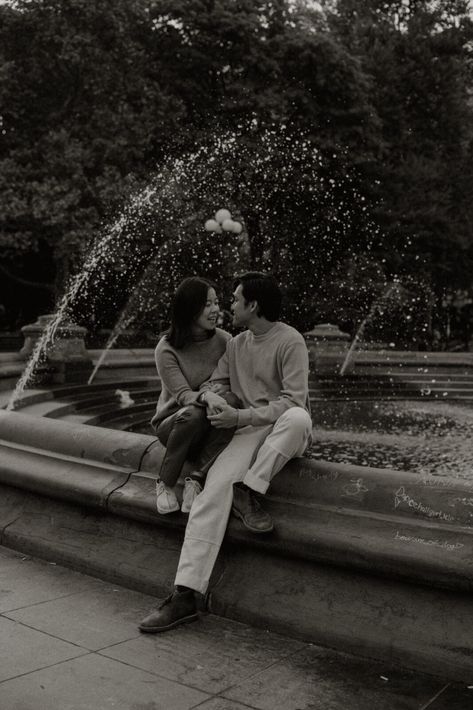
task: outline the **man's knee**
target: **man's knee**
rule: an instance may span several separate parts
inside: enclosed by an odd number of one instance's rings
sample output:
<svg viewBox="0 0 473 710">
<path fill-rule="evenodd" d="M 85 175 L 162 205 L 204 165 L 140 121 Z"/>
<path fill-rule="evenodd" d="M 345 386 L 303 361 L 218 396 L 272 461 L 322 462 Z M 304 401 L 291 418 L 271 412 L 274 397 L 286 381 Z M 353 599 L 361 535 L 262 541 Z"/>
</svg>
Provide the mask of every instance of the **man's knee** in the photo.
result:
<svg viewBox="0 0 473 710">
<path fill-rule="evenodd" d="M 292 430 L 302 434 L 308 436 L 312 430 L 312 421 L 308 412 L 301 407 L 292 407 L 284 412 L 278 420 L 278 423 L 283 424 Z"/>
</svg>

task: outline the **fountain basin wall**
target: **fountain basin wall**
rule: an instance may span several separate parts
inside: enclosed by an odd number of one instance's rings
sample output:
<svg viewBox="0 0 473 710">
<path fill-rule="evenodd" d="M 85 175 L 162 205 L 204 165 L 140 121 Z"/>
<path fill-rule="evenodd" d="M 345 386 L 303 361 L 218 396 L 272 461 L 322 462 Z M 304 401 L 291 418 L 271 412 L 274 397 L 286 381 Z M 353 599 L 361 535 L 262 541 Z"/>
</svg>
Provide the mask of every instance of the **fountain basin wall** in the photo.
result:
<svg viewBox="0 0 473 710">
<path fill-rule="evenodd" d="M 299 459 L 290 463 L 275 480 L 265 504 L 276 522 L 276 533 L 258 538 L 243 530 L 239 522 L 231 519 L 226 540 L 212 579 L 207 601 L 211 611 L 318 643 L 465 680 L 473 675 L 473 603 L 472 486 L 452 479 L 421 478 L 405 473 Z M 13 412 L 0 412 L 0 526 L 3 544 L 163 597 L 172 585 L 186 520 L 184 515 L 159 516 L 155 511 L 154 478 L 162 457 L 162 447 L 154 437 L 67 423 Z"/>
</svg>

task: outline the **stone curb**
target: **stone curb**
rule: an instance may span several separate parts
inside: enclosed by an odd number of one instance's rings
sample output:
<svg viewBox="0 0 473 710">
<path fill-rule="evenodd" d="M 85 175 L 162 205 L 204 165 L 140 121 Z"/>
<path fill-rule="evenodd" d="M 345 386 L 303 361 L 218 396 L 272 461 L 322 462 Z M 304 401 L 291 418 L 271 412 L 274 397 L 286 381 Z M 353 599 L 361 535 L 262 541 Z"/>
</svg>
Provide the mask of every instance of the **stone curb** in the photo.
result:
<svg viewBox="0 0 473 710">
<path fill-rule="evenodd" d="M 245 532 L 237 521 L 230 521 L 227 537 L 230 542 L 264 548 L 273 554 L 321 561 L 432 585 L 467 590 L 473 590 L 473 485 L 469 482 L 359 466 L 333 463 L 302 458 L 291 461 L 273 482 L 264 504 L 277 521 L 277 534 L 261 538 Z M 0 411 L 0 482 L 52 497 L 105 508 L 114 514 L 159 526 L 183 530 L 187 518 L 181 515 L 159 516 L 155 511 L 154 480 L 163 456 L 163 448 L 156 437 L 68 423 L 47 418 Z"/>
<path fill-rule="evenodd" d="M 302 459 L 293 460 L 275 480 L 265 504 L 276 520 L 276 533 L 258 538 L 243 530 L 238 521 L 232 520 L 211 581 L 207 604 L 213 612 L 326 645 L 435 672 L 446 672 L 460 681 L 473 675 L 473 647 L 470 630 L 473 626 L 472 485 L 452 479 L 418 478 L 412 474 Z M 158 516 L 154 509 L 154 478 L 164 450 L 154 437 L 73 424 L 11 412 L 0 412 L 0 527 L 2 544 L 68 564 L 72 567 L 152 593 L 163 594 L 171 587 L 185 525 L 184 515 Z"/>
</svg>

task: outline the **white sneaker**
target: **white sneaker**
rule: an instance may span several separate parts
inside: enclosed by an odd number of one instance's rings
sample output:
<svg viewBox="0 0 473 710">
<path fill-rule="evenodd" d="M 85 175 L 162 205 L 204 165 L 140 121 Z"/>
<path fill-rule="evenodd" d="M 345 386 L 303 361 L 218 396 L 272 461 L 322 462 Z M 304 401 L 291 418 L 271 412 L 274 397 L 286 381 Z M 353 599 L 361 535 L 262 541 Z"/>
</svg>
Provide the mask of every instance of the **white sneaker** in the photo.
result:
<svg viewBox="0 0 473 710">
<path fill-rule="evenodd" d="M 197 496 L 202 491 L 202 487 L 198 481 L 188 477 L 185 478 L 182 503 L 181 510 L 184 513 L 189 513 L 191 509 L 192 505 L 194 501 Z"/>
<path fill-rule="evenodd" d="M 163 514 L 171 513 L 179 510 L 179 503 L 173 490 L 166 487 L 162 481 L 158 481 L 156 487 L 156 504 L 158 513 Z"/>
</svg>

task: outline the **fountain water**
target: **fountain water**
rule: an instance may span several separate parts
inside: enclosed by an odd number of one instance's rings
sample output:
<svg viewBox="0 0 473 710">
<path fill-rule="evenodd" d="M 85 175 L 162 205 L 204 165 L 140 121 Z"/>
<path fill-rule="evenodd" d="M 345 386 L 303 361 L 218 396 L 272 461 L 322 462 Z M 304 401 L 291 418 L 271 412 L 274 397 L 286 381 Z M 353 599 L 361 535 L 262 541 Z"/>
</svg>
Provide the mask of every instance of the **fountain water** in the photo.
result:
<svg viewBox="0 0 473 710">
<path fill-rule="evenodd" d="M 398 284 L 396 283 L 390 285 L 383 295 L 373 302 L 367 315 L 362 321 L 358 328 L 347 352 L 344 360 L 341 366 L 339 374 L 343 377 L 353 357 L 357 345 L 363 336 L 366 327 L 373 319 L 379 310 L 380 304 L 387 301 L 392 294 L 395 293 L 398 288 Z"/>
<path fill-rule="evenodd" d="M 92 275 L 99 265 L 103 263 L 107 253 L 113 242 L 123 231 L 129 217 L 130 209 L 128 205 L 125 210 L 106 232 L 86 260 L 81 271 L 73 281 L 62 298 L 56 311 L 36 343 L 24 370 L 18 381 L 7 405 L 7 410 L 11 411 L 15 408 L 15 404 L 26 386 L 31 379 L 38 364 L 45 356 L 48 345 L 54 341 L 58 328 L 70 313 L 70 309 L 80 291 L 88 286 Z M 138 199 L 137 204 L 145 200 L 144 194 Z"/>
<path fill-rule="evenodd" d="M 323 275 L 342 253 L 346 256 L 346 243 L 351 240 L 352 250 L 369 248 L 373 234 L 364 203 L 350 177 L 332 178 L 320 153 L 306 136 L 295 133 L 287 126 L 261 128 L 253 121 L 239 132 L 215 136 L 191 154 L 178 159 L 169 158 L 147 186 L 132 197 L 117 220 L 102 233 L 61 301 L 53 318 L 38 341 L 8 405 L 12 409 L 66 316 L 76 316 L 79 302 L 85 308 L 102 308 L 107 296 L 122 312 L 105 350 L 111 349 L 125 323 L 141 322 L 152 308 L 164 308 L 177 282 L 185 275 L 200 273 L 216 281 L 223 290 L 228 289 L 229 276 L 242 266 L 272 270 L 285 285 L 290 296 L 290 320 L 305 330 L 304 317 L 315 297 L 317 285 L 323 282 Z M 229 206 L 234 214 L 242 214 L 245 228 L 240 235 L 240 224 L 218 235 L 203 228 L 206 216 L 222 204 Z M 119 285 L 109 286 L 115 265 L 122 271 Z M 131 288 L 131 295 L 123 309 L 123 292 Z M 364 220 L 367 230 L 359 229 Z"/>
<path fill-rule="evenodd" d="M 126 316 L 125 312 L 122 312 L 100 356 L 96 363 L 87 383 L 89 386 L 93 381 L 98 371 L 104 362 L 108 354 L 115 344 L 123 330 L 130 326 L 134 320 L 134 316 L 130 314 L 131 315 Z"/>
</svg>

